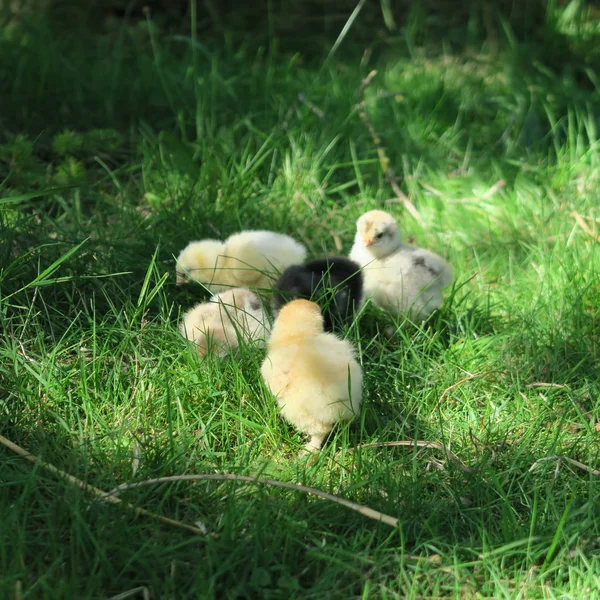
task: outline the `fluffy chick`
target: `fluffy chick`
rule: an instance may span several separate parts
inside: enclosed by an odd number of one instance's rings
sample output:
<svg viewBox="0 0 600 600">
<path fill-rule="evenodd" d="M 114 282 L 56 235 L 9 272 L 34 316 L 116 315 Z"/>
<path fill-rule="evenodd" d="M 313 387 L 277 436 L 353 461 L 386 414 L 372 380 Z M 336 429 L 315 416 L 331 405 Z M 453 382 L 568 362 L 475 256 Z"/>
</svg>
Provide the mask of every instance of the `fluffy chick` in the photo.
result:
<svg viewBox="0 0 600 600">
<path fill-rule="evenodd" d="M 355 262 L 344 257 L 329 257 L 310 261 L 303 265 L 292 265 L 285 270 L 274 286 L 273 306 L 276 313 L 284 304 L 292 300 L 301 298 L 313 300 L 318 303 L 321 308 L 324 319 L 325 330 L 330 332 L 348 322 L 355 310 L 360 308 L 362 301 L 363 278 L 359 265 Z"/>
<path fill-rule="evenodd" d="M 197 305 L 184 315 L 179 328 L 182 335 L 196 344 L 199 354 L 204 357 L 212 347 L 219 356 L 224 356 L 229 350 L 239 346 L 239 338 L 256 340 L 260 343 L 264 344 L 269 333 L 269 323 L 260 300 L 257 295 L 247 289 L 237 288 L 220 293 L 212 297 L 210 301 Z"/>
<path fill-rule="evenodd" d="M 283 306 L 274 324 L 272 334 L 268 342 L 268 354 L 261 367 L 262 377 L 270 390 L 275 395 L 283 417 L 300 431 L 311 436 L 305 450 L 318 450 L 336 422 L 348 420 L 358 412 L 362 397 L 362 370 L 355 358 L 352 345 L 330 333 L 324 333 L 323 320 L 318 304 L 300 298 Z"/>
<path fill-rule="evenodd" d="M 224 245 L 221 241 L 210 239 L 199 241 L 194 241 L 188 244 L 180 253 L 177 259 L 176 270 L 176 283 L 179 285 L 191 280 L 199 282 L 210 281 L 213 279 L 216 265 L 220 255 L 223 253 Z"/>
<path fill-rule="evenodd" d="M 176 269 L 178 285 L 190 279 L 205 285 L 211 292 L 216 293 L 234 287 L 271 288 L 275 279 L 274 273 L 283 271 L 289 265 L 305 261 L 306 249 L 303 245 L 287 235 L 266 231 L 245 231 L 231 236 L 224 242 L 209 239 L 190 243 L 179 255 Z"/>
<path fill-rule="evenodd" d="M 442 289 L 450 283 L 453 278 L 451 269 L 441 257 L 426 250 L 407 245 L 402 243 L 396 220 L 385 211 L 373 210 L 362 215 L 357 221 L 357 230 L 354 243 L 349 256 L 363 268 L 365 298 L 371 297 L 374 304 L 394 314 L 404 314 L 415 320 L 424 320 L 442 304 Z"/>
</svg>

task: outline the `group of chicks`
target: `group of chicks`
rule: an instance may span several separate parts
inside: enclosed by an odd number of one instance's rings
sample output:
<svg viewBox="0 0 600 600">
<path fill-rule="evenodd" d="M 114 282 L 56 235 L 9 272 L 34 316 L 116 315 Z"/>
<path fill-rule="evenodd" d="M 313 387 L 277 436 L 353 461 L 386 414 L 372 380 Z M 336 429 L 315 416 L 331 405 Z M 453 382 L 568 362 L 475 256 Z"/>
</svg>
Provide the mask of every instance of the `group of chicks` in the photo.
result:
<svg viewBox="0 0 600 600">
<path fill-rule="evenodd" d="M 262 364 L 261 373 L 264 381 L 277 400 L 282 416 L 300 431 L 309 436 L 306 451 L 318 450 L 336 422 L 349 420 L 359 410 L 362 398 L 362 371 L 350 342 L 337 336 L 335 332 L 351 320 L 369 298 L 374 305 L 396 316 L 403 315 L 415 321 L 424 320 L 442 304 L 442 289 L 451 283 L 453 276 L 449 265 L 436 254 L 403 243 L 396 220 L 386 212 L 374 210 L 362 215 L 357 221 L 357 230 L 349 258 L 336 256 L 305 262 L 307 251 L 304 246 L 289 236 L 268 231 L 245 231 L 231 236 L 224 242 L 210 239 L 190 243 L 179 255 L 176 268 L 178 284 L 191 280 L 199 283 L 214 294 L 209 301 L 197 305 L 184 315 L 180 325 L 181 334 L 194 343 L 202 356 L 210 352 L 223 355 L 243 341 L 253 340 L 267 346 L 267 355 Z M 272 327 L 266 307 L 266 297 L 270 292 L 274 319 Z"/>
</svg>

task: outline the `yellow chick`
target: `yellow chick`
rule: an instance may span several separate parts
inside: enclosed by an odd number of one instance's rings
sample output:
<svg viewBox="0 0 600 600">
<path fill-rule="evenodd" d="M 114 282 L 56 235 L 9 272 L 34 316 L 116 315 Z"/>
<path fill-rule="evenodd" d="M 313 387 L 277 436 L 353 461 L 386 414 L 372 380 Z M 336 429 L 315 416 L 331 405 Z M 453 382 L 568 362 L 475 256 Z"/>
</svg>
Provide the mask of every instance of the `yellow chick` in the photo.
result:
<svg viewBox="0 0 600 600">
<path fill-rule="evenodd" d="M 236 288 L 212 297 L 210 301 L 199 304 L 183 315 L 179 328 L 182 335 L 196 344 L 198 352 L 201 356 L 205 356 L 211 347 L 220 356 L 226 355 L 229 350 L 238 347 L 240 338 L 247 340 L 256 340 L 260 345 L 264 345 L 269 334 L 270 326 L 262 304 L 257 295 L 247 289 L 241 288 Z"/>
<path fill-rule="evenodd" d="M 450 266 L 439 256 L 431 252 L 402 243 L 396 220 L 385 211 L 373 210 L 362 215 L 357 221 L 357 232 L 349 257 L 363 267 L 364 287 L 364 298 L 371 297 L 373 303 L 393 314 L 404 314 L 415 320 L 424 320 L 442 304 L 442 289 L 452 282 L 453 276 Z"/>
<path fill-rule="evenodd" d="M 282 307 L 274 324 L 272 334 L 268 342 L 268 354 L 261 367 L 261 374 L 270 391 L 275 395 L 283 417 L 300 431 L 311 436 L 305 448 L 309 451 L 318 450 L 336 422 L 348 420 L 358 413 L 362 397 L 362 370 L 355 358 L 354 349 L 348 341 L 340 339 L 333 334 L 324 332 L 324 322 L 318 304 L 302 299 L 291 301 Z"/>
<path fill-rule="evenodd" d="M 271 288 L 279 273 L 292 264 L 303 263 L 307 252 L 304 246 L 289 236 L 268 231 L 245 231 L 231 236 L 224 242 L 209 239 L 190 243 L 180 254 L 177 260 L 177 283 L 179 284 L 191 279 L 203 284 L 214 294 L 233 287 Z"/>
<path fill-rule="evenodd" d="M 188 244 L 180 253 L 177 259 L 176 274 L 176 281 L 177 285 L 183 284 L 189 280 L 199 281 L 209 281 L 213 279 L 215 269 L 219 256 L 223 252 L 224 246 L 223 242 L 217 240 L 207 239 L 202 241 L 194 241 Z"/>
</svg>

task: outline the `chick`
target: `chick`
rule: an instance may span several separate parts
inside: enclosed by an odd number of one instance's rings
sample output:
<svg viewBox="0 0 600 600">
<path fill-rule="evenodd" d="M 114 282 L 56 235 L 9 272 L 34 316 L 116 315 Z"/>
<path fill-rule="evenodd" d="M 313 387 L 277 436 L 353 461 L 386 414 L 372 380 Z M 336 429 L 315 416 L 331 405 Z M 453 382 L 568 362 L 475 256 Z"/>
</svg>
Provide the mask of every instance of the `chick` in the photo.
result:
<svg viewBox="0 0 600 600">
<path fill-rule="evenodd" d="M 177 284 L 191 279 L 203 284 L 214 294 L 234 287 L 271 288 L 276 277 L 275 273 L 283 271 L 289 265 L 304 261 L 306 254 L 306 247 L 289 236 L 268 231 L 245 231 L 231 236 L 224 242 L 210 239 L 191 243 L 181 252 L 177 260 Z"/>
<path fill-rule="evenodd" d="M 214 276 L 214 271 L 219 257 L 223 252 L 224 248 L 224 244 L 217 240 L 207 239 L 202 241 L 195 241 L 188 244 L 180 253 L 177 259 L 176 274 L 176 283 L 179 285 L 184 283 L 191 279 L 195 281 L 211 281 Z"/>
<path fill-rule="evenodd" d="M 219 356 L 224 356 L 229 350 L 238 346 L 240 337 L 246 340 L 252 339 L 264 345 L 270 329 L 269 323 L 260 300 L 257 295 L 247 289 L 241 288 L 236 288 L 212 297 L 210 301 L 197 305 L 184 315 L 179 328 L 182 335 L 196 344 L 198 353 L 204 357 L 212 346 Z"/>
<path fill-rule="evenodd" d="M 396 220 L 385 211 L 373 210 L 362 215 L 357 221 L 357 230 L 353 247 L 349 256 L 363 268 L 365 298 L 371 297 L 374 304 L 394 314 L 404 314 L 415 320 L 424 320 L 442 304 L 442 289 L 452 282 L 453 277 L 451 269 L 442 258 L 426 250 L 410 246 L 402 243 Z"/>
<path fill-rule="evenodd" d="M 319 304 L 323 313 L 325 330 L 330 332 L 348 322 L 354 311 L 360 308 L 362 300 L 363 277 L 358 264 L 344 257 L 328 257 L 311 261 L 303 265 L 293 265 L 287 268 L 275 284 L 274 289 L 273 304 L 275 313 L 286 303 L 292 300 L 300 298 L 313 300 Z"/>
<path fill-rule="evenodd" d="M 358 412 L 362 397 L 362 370 L 355 358 L 352 345 L 346 340 L 342 340 L 330 333 L 324 333 L 323 320 L 318 304 L 300 298 L 283 306 L 274 324 L 272 334 L 268 342 L 268 354 L 261 367 L 262 377 L 270 390 L 275 395 L 283 417 L 300 431 L 311 436 L 305 450 L 318 450 L 336 422 L 348 420 Z"/>
</svg>

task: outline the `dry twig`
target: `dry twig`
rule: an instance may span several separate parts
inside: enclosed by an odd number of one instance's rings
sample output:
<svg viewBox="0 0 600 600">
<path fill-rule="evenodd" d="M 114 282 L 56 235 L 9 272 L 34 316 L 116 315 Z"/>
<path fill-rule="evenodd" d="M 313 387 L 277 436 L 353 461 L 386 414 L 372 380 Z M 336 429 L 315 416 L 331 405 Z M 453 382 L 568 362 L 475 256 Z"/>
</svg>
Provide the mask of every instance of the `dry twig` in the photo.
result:
<svg viewBox="0 0 600 600">
<path fill-rule="evenodd" d="M 398 527 L 398 519 L 371 508 L 322 491 L 311 487 L 269 479 L 258 478 L 233 474 L 197 474 L 195 475 L 185 475 L 161 477 L 139 482 L 127 483 L 120 485 L 104 495 L 106 497 L 114 497 L 113 495 L 125 490 L 145 486 L 171 482 L 190 481 L 204 481 L 208 480 L 223 481 L 233 481 L 260 484 L 288 489 L 314 495 L 344 506 L 374 520 L 382 522 L 394 528 Z"/>
<path fill-rule="evenodd" d="M 130 509 L 138 514 L 146 516 L 166 524 L 180 528 L 198 534 L 202 535 L 203 533 L 200 529 L 154 513 L 127 503 L 116 497 L 112 496 L 107 496 L 105 492 L 63 471 L 31 454 L 16 444 L 1 435 L 0 436 L 0 443 L 20 456 L 32 463 L 36 464 L 44 470 L 51 473 L 98 498 L 106 502 L 114 504 L 119 504 L 126 508 Z"/>
<path fill-rule="evenodd" d="M 304 93 L 300 92 L 298 94 L 298 99 L 301 103 L 306 105 L 317 117 L 321 119 L 325 119 L 326 115 L 324 112 L 313 103 L 307 99 Z"/>
<path fill-rule="evenodd" d="M 470 380 L 475 379 L 481 375 L 485 375 L 488 373 L 486 372 L 478 374 L 471 374 L 459 380 L 444 390 L 434 408 L 434 412 L 446 398 L 449 392 L 458 387 L 463 383 Z"/>
<path fill-rule="evenodd" d="M 553 383 L 539 382 L 533 382 L 535 383 L 528 384 L 524 387 L 529 388 L 551 388 L 564 389 L 568 387 L 568 386 L 560 384 Z"/>
<path fill-rule="evenodd" d="M 553 455 L 555 456 L 544 457 L 537 460 L 533 463 L 529 469 L 529 472 L 532 472 L 540 463 L 549 461 L 558 460 L 562 460 L 567 462 L 575 466 L 596 476 L 600 476 L 600 470 L 594 468 L 575 460 L 568 457 L 557 455 Z"/>
<path fill-rule="evenodd" d="M 329 227 L 322 223 L 316 222 L 311 222 L 311 226 L 319 227 L 323 229 L 328 232 L 331 236 L 338 252 L 342 252 L 342 248 L 343 248 L 340 237 Z"/>
<path fill-rule="evenodd" d="M 364 93 L 378 71 L 372 70 L 362 82 L 358 92 L 358 108 L 360 117 L 367 127 L 373 142 L 376 148 L 382 170 L 388 182 L 392 188 L 398 199 L 417 222 L 422 223 L 420 215 L 410 199 L 402 191 L 398 185 L 396 178 L 380 139 L 366 111 L 364 99 Z"/>
<path fill-rule="evenodd" d="M 125 600 L 141 593 L 143 600 L 150 600 L 151 597 L 149 588 L 145 586 L 140 586 L 130 590 L 120 593 L 108 599 L 109 600 Z"/>
<path fill-rule="evenodd" d="M 473 469 L 464 464 L 459 458 L 441 443 L 437 442 L 418 440 L 405 440 L 399 441 L 382 442 L 362 444 L 356 447 L 359 448 L 382 447 L 396 446 L 413 447 L 419 447 L 430 448 L 440 450 L 445 453 L 447 458 L 461 470 L 467 473 L 472 473 Z"/>
<path fill-rule="evenodd" d="M 575 219 L 577 223 L 581 228 L 584 232 L 593 238 L 598 242 L 600 242 L 600 236 L 598 235 L 590 228 L 585 219 L 584 216 L 577 212 L 573 212 L 569 215 Z"/>
<path fill-rule="evenodd" d="M 505 186 L 506 184 L 505 180 L 501 179 L 494 184 L 482 195 L 482 199 L 488 199 L 493 196 L 496 192 Z"/>
</svg>

